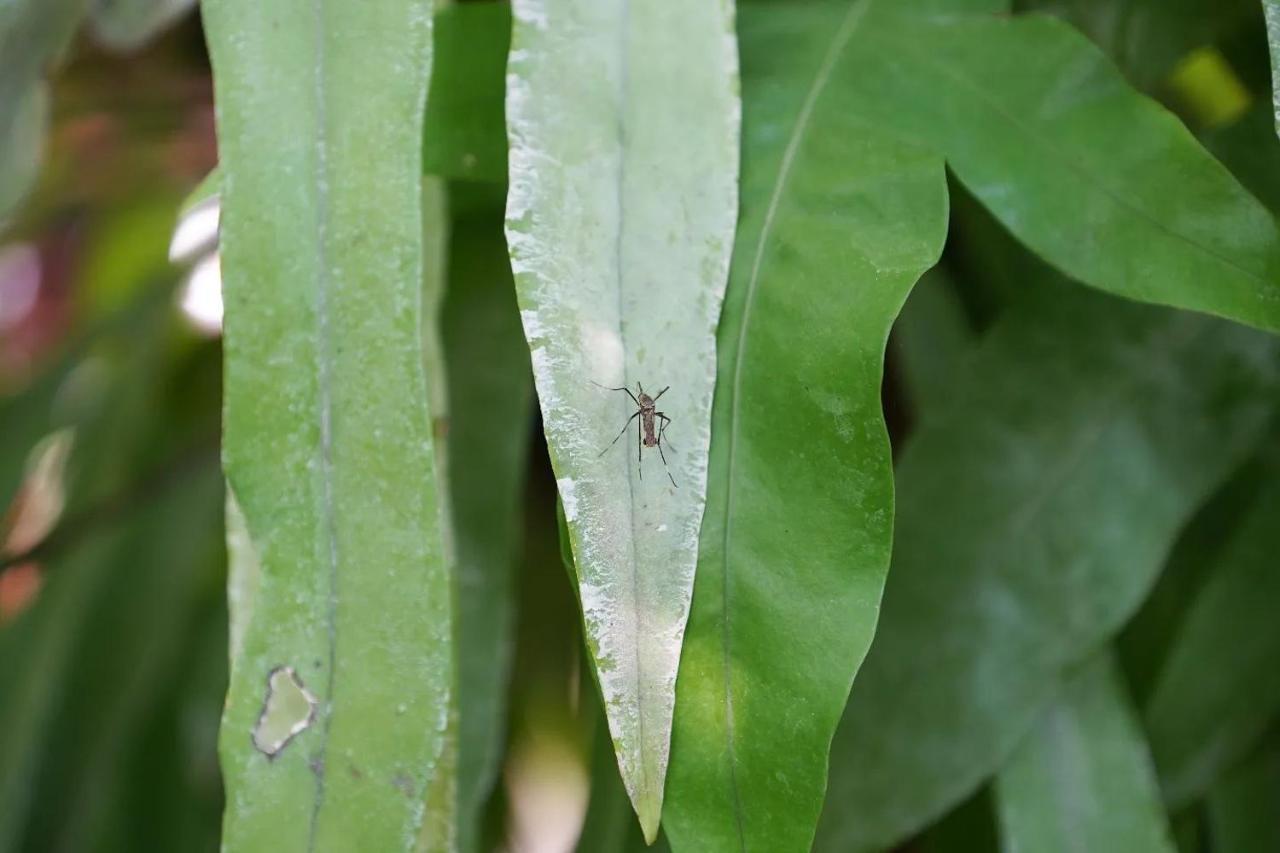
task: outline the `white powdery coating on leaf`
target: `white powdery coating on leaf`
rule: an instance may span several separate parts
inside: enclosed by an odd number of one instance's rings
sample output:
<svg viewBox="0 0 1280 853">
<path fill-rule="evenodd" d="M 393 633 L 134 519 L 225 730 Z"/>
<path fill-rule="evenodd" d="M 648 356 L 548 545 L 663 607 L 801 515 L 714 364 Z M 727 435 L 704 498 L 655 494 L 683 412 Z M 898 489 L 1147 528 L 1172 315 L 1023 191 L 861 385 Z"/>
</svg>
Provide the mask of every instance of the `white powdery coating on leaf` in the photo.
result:
<svg viewBox="0 0 1280 853">
<path fill-rule="evenodd" d="M 557 480 L 557 484 L 565 514 L 567 521 L 571 523 L 577 519 L 578 509 L 577 499 L 572 478 L 565 477 Z"/>
<path fill-rule="evenodd" d="M 715 339 L 735 229 L 739 107 L 731 3 L 689 7 L 626 4 L 621 0 L 513 0 L 515 25 L 506 81 L 510 170 L 505 229 L 547 440 L 570 530 L 586 630 L 625 784 L 648 829 L 655 828 L 667 765 L 678 663 L 691 600 L 700 524 L 704 510 L 715 368 Z M 656 449 L 640 447 L 634 401 L 600 386 L 636 388 L 639 382 L 651 396 L 669 386 L 658 405 L 672 420 L 668 434 L 681 452 L 666 454 L 674 488 Z M 649 54 L 671 58 L 667 63 L 641 61 Z"/>
<path fill-rule="evenodd" d="M 618 388 L 615 384 L 623 381 L 625 354 L 622 338 L 617 330 L 595 322 L 584 323 L 581 345 L 582 349 L 588 360 L 590 373 L 596 382 Z"/>
</svg>

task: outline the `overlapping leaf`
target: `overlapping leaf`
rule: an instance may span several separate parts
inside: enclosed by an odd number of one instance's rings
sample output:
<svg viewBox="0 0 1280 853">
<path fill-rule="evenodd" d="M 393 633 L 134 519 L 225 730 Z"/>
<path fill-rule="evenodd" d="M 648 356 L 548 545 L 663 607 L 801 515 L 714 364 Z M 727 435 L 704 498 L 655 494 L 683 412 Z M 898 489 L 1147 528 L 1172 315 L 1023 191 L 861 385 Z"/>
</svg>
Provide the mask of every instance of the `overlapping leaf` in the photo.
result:
<svg viewBox="0 0 1280 853">
<path fill-rule="evenodd" d="M 1249 752 L 1280 712 L 1280 627 L 1275 618 L 1275 602 L 1280 599 L 1280 574 L 1276 570 L 1276 556 L 1280 551 L 1280 462 L 1273 453 L 1262 467 L 1262 486 L 1221 549 L 1211 557 L 1210 573 L 1180 624 L 1145 711 L 1146 724 L 1168 798 L 1175 805 L 1184 805 L 1206 792 L 1219 775 Z"/>
<path fill-rule="evenodd" d="M 448 286 L 442 316 L 445 360 L 449 375 L 449 423 L 450 493 L 457 559 L 457 629 L 459 736 L 458 820 L 460 851 L 475 850 L 476 824 L 497 774 L 505 730 L 505 706 L 514 630 L 514 571 L 521 530 L 524 475 L 529 447 L 528 421 L 532 414 L 532 380 L 503 240 L 501 197 L 466 213 L 460 187 L 453 194 L 453 236 L 450 244 Z"/>
<path fill-rule="evenodd" d="M 742 217 L 718 348 L 719 364 L 707 512 L 702 531 L 694 605 L 681 666 L 666 828 L 676 850 L 807 850 L 823 798 L 827 749 L 855 671 L 871 640 L 889 556 L 893 509 L 890 451 L 880 409 L 879 391 L 888 330 L 916 278 L 937 260 L 945 233 L 947 189 L 939 157 L 894 139 L 861 119 L 849 89 L 850 60 L 867 5 L 854 4 L 831 25 L 821 9 L 787 7 L 785 15 L 744 10 L 741 29 L 745 100 Z"/>
<path fill-rule="evenodd" d="M 876 25 L 852 77 L 866 118 L 937 146 L 960 179 L 1019 240 L 1078 281 L 1134 299 L 1202 311 L 1265 329 L 1280 330 L 1280 233 L 1271 214 L 1250 196 L 1168 111 L 1133 91 L 1097 48 L 1059 20 L 1036 16 L 923 18 L 886 5 L 873 12 Z"/>
<path fill-rule="evenodd" d="M 1280 822 L 1277 818 L 1276 803 L 1280 798 L 1280 737 L 1275 732 L 1254 753 L 1224 776 L 1212 789 L 1207 799 L 1208 833 L 1215 849 L 1240 853 L 1268 853 L 1280 848 Z"/>
<path fill-rule="evenodd" d="M 1050 700 L 1064 671 L 1123 623 L 1145 594 L 1180 526 L 1263 437 L 1280 383 L 1275 339 L 1209 319 L 1134 305 L 1081 290 L 1057 290 L 1009 312 L 984 342 L 954 392 L 954 404 L 927 419 L 899 460 L 896 546 L 876 641 L 856 683 L 833 747 L 831 787 L 816 850 L 847 851 L 890 845 L 937 816 L 997 769 Z"/>
<path fill-rule="evenodd" d="M 1069 853 L 1080 850 L 1119 850 L 1172 853 L 1176 850 L 1164 812 L 1152 762 L 1143 734 L 1108 651 L 1083 664 L 1066 682 L 1061 696 L 1048 707 L 996 777 L 995 788 L 1002 833 L 1002 849 Z"/>
</svg>

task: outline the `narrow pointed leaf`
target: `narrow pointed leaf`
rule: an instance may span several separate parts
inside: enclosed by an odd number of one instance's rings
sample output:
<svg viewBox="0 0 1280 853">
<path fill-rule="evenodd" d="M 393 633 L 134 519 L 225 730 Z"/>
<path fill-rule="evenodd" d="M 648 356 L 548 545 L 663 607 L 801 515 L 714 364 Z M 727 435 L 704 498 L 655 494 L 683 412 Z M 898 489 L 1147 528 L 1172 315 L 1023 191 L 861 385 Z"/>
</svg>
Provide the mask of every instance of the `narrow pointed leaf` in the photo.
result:
<svg viewBox="0 0 1280 853">
<path fill-rule="evenodd" d="M 1211 573 L 1182 621 L 1145 711 L 1145 720 L 1168 800 L 1177 808 L 1204 794 L 1219 775 L 1251 750 L 1280 711 L 1280 626 L 1275 617 L 1275 607 L 1280 598 L 1280 573 L 1275 570 L 1280 547 L 1280 459 L 1273 454 L 1265 465 L 1261 489 L 1220 551 L 1212 557 Z"/>
<path fill-rule="evenodd" d="M 598 713 L 598 732 L 590 747 L 590 785 L 587 811 L 576 847 L 577 853 L 647 853 L 669 853 L 669 847 L 661 835 L 655 845 L 646 845 L 641 831 L 632 814 L 626 791 L 619 776 L 611 741 L 603 715 Z"/>
<path fill-rule="evenodd" d="M 1131 298 L 1206 312 L 1265 329 L 1280 330 L 1280 235 L 1273 217 L 1192 136 L 1173 115 L 1132 89 L 1096 46 L 1061 21 L 1040 16 L 923 18 L 894 11 L 882 12 L 855 79 L 869 117 L 910 137 L 928 141 L 942 151 L 958 177 L 1016 237 L 1057 267 L 1083 283 Z"/>
<path fill-rule="evenodd" d="M 1272 337 L 1181 312 L 1150 308 L 1061 285 L 1010 311 L 984 340 L 957 385 L 952 404 L 925 421 L 898 460 L 895 548 L 877 638 L 856 683 L 832 749 L 831 783 L 816 850 L 845 851 L 890 846 L 958 803 L 1003 762 L 1057 689 L 1064 668 L 1079 661 L 1120 626 L 1142 600 L 1183 523 L 1264 437 L 1280 381 L 1280 345 Z"/>
<path fill-rule="evenodd" d="M 533 394 L 528 350 L 523 338 L 502 231 L 501 195 L 490 193 L 494 201 L 469 214 L 459 212 L 460 202 L 454 197 L 447 292 L 442 317 L 446 367 L 449 372 L 449 445 L 451 504 L 457 555 L 457 624 L 459 732 L 458 822 L 460 851 L 474 851 L 482 809 L 496 780 L 506 729 L 506 697 L 515 627 L 515 570 L 521 533 L 521 507 L 530 440 Z"/>
<path fill-rule="evenodd" d="M 736 212 L 738 102 L 731 4 L 725 1 L 687 5 L 629 3 L 619 0 L 517 0 L 508 75 L 507 114 L 511 150 L 507 234 L 550 454 L 567 515 L 578 572 L 588 645 L 599 679 L 624 782 L 648 838 L 657 832 L 667 765 L 676 673 L 689 605 L 705 496 L 716 329 L 726 280 Z M 605 388 L 628 386 L 637 394 L 637 382 L 652 396 L 667 388 L 656 407 L 672 419 L 665 446 L 640 448 L 636 420 L 613 446 L 610 442 L 637 409 L 625 393 Z M 664 422 L 654 417 L 654 440 Z"/>
<path fill-rule="evenodd" d="M 1045 710 L 996 777 L 995 788 L 1003 849 L 1065 853 L 1083 850 L 1142 851 L 1146 853 L 1174 853 L 1174 846 L 1146 742 L 1109 652 L 1102 653 L 1081 666 L 1066 682 L 1060 696 Z"/>
<path fill-rule="evenodd" d="M 508 2 L 472 2 L 447 5 L 436 15 L 432 77 L 425 122 L 424 145 L 424 170 L 428 173 L 459 179 L 505 183 L 507 172 L 507 143 L 504 115 L 504 80 L 511 33 L 511 10 Z"/>
<path fill-rule="evenodd" d="M 872 638 L 891 547 L 893 507 L 890 450 L 880 407 L 883 360 L 888 331 L 913 283 L 939 256 L 946 231 L 946 188 L 941 159 L 924 149 L 902 144 L 861 120 L 848 92 L 848 57 L 863 22 L 864 6 L 856 5 L 830 28 L 825 15 L 787 7 L 782 15 L 744 10 L 742 18 L 744 113 L 742 216 L 719 341 L 713 449 L 694 600 L 679 681 L 666 828 L 675 850 L 805 851 L 810 845 L 823 800 L 827 750 L 855 673 Z"/>
<path fill-rule="evenodd" d="M 219 119 L 226 358 L 224 465 L 261 570 L 233 673 L 220 743 L 228 800 L 223 844 L 230 849 L 405 849 L 417 841 L 448 720 L 451 670 L 450 592 L 441 540 L 422 340 L 423 241 L 420 137 L 428 77 L 432 12 L 426 0 L 392 0 L 372 6 L 332 2 L 212 0 L 202 8 L 214 64 Z"/>
</svg>

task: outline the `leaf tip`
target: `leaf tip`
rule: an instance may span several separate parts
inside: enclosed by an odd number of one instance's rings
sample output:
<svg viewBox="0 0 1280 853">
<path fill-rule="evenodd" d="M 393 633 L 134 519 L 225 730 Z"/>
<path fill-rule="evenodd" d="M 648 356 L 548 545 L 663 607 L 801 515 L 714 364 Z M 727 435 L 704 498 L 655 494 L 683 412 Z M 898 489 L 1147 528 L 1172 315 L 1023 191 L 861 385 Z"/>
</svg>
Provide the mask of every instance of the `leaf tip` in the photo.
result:
<svg viewBox="0 0 1280 853">
<path fill-rule="evenodd" d="M 635 800 L 634 805 L 640 824 L 646 845 L 652 845 L 656 840 L 660 825 L 662 804 L 661 799 L 661 791 L 642 792 L 639 797 Z"/>
</svg>

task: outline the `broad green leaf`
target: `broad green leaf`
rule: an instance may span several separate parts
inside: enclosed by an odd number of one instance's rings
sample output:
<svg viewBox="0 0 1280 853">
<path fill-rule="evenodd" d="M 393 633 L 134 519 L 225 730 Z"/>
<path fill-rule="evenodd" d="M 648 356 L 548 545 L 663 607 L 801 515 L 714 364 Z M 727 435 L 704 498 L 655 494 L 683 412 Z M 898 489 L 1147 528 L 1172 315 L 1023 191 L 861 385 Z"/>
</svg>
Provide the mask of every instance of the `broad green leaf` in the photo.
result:
<svg viewBox="0 0 1280 853">
<path fill-rule="evenodd" d="M 744 114 L 742 214 L 717 354 L 719 362 L 707 510 L 701 534 L 696 589 L 681 667 L 666 820 L 667 833 L 676 850 L 808 850 L 826 787 L 826 753 L 855 672 L 871 641 L 891 545 L 893 508 L 890 450 L 880 407 L 884 351 L 889 329 L 913 283 L 938 259 L 945 235 L 947 204 L 944 173 L 939 157 L 890 138 L 859 118 L 857 101 L 848 96 L 849 55 L 863 21 L 863 6 L 856 5 L 832 27 L 811 9 L 787 8 L 787 16 L 743 9 L 742 28 Z"/>
<path fill-rule="evenodd" d="M 1276 557 L 1280 550 L 1280 454 L 1271 453 L 1263 469 L 1260 490 L 1211 564 L 1213 569 L 1179 627 L 1143 715 L 1168 801 L 1177 808 L 1204 794 L 1220 774 L 1246 754 L 1280 712 L 1280 626 L 1275 617 L 1275 607 L 1280 598 L 1280 572 L 1276 572 Z"/>
<path fill-rule="evenodd" d="M 423 254 L 420 138 L 430 59 L 430 5 L 424 0 L 390 0 L 375 6 L 293 0 L 265 5 L 249 0 L 210 0 L 202 9 L 215 69 L 222 179 L 222 254 L 226 308 L 225 467 L 262 573 L 233 673 L 220 743 L 228 797 L 223 844 L 231 849 L 403 849 L 417 840 L 449 717 L 451 665 L 450 587 L 442 548 L 421 335 Z"/>
<path fill-rule="evenodd" d="M 69 43 L 87 5 L 87 0 L 8 0 L 0 4 L 0 224 L 5 221 L 34 178 L 42 144 L 48 97 L 44 81 L 45 71 L 54 66 Z"/>
<path fill-rule="evenodd" d="M 122 51 L 135 50 L 176 22 L 196 5 L 196 0 L 96 0 L 90 12 L 90 23 L 93 34 L 100 43 L 113 50 Z"/>
<path fill-rule="evenodd" d="M 717 326 L 735 225 L 739 104 L 731 3 L 638 4 L 615 0 L 516 0 L 507 92 L 510 174 L 506 230 L 547 440 L 576 555 L 588 646 L 596 668 L 624 782 L 648 839 L 657 833 L 667 766 L 676 674 L 691 594 L 705 494 Z M 636 404 L 618 386 L 636 393 L 643 385 L 671 422 L 661 446 L 640 447 Z M 666 422 L 654 417 L 654 440 Z"/>
<path fill-rule="evenodd" d="M 817 850 L 845 851 L 890 846 L 955 804 L 999 767 L 1053 696 L 1065 668 L 1080 660 L 1120 626 L 1142 600 L 1182 524 L 1225 479 L 1264 435 L 1280 382 L 1280 343 L 1265 335 L 1186 313 L 1146 307 L 1059 285 L 1011 309 L 984 340 L 957 383 L 951 405 L 925 421 L 898 460 L 895 548 L 879 628 L 832 747 L 831 783 Z"/>
<path fill-rule="evenodd" d="M 1062 693 L 1044 712 L 997 775 L 995 786 L 1004 850 L 1072 853 L 1080 850 L 1166 852 L 1175 851 L 1146 742 L 1109 652 L 1102 652 L 1086 663 L 1066 681 Z"/>
<path fill-rule="evenodd" d="M 435 23 L 433 70 L 425 122 L 424 147 L 424 170 L 428 173 L 459 179 L 505 182 L 507 173 L 507 144 L 504 116 L 504 81 L 511 30 L 510 3 L 490 0 L 449 5 L 438 13 Z"/>
<path fill-rule="evenodd" d="M 1224 775 L 1209 792 L 1207 803 L 1209 837 L 1214 849 L 1234 853 L 1273 853 L 1280 848 L 1280 768 L 1280 737 L 1273 733 L 1254 754 Z"/>
<path fill-rule="evenodd" d="M 459 850 L 474 851 L 482 809 L 496 780 L 506 729 L 505 703 L 514 636 L 515 567 L 521 540 L 525 473 L 528 460 L 533 393 L 528 350 L 522 335 L 502 229 L 502 195 L 495 194 L 494 202 L 472 214 L 461 214 L 454 199 L 447 291 L 442 318 L 450 403 L 448 432 L 451 502 L 457 560 L 458 609 L 456 625 L 460 724 L 458 798 Z"/>
<path fill-rule="evenodd" d="M 1023 0 L 1018 6 L 1026 9 L 1056 14 L 1077 27 L 1105 51 L 1137 86 L 1151 90 L 1165 81 L 1170 71 L 1191 50 L 1211 44 L 1257 8 L 1251 0 Z"/>
<path fill-rule="evenodd" d="M 926 19 L 896 11 L 877 11 L 851 77 L 868 120 L 937 146 L 960 179 L 1014 235 L 1055 266 L 1081 282 L 1134 299 L 1207 312 L 1266 329 L 1280 330 L 1280 233 L 1272 216 L 1163 108 L 1133 91 L 1097 48 L 1061 21 L 1039 16 Z"/>
</svg>

